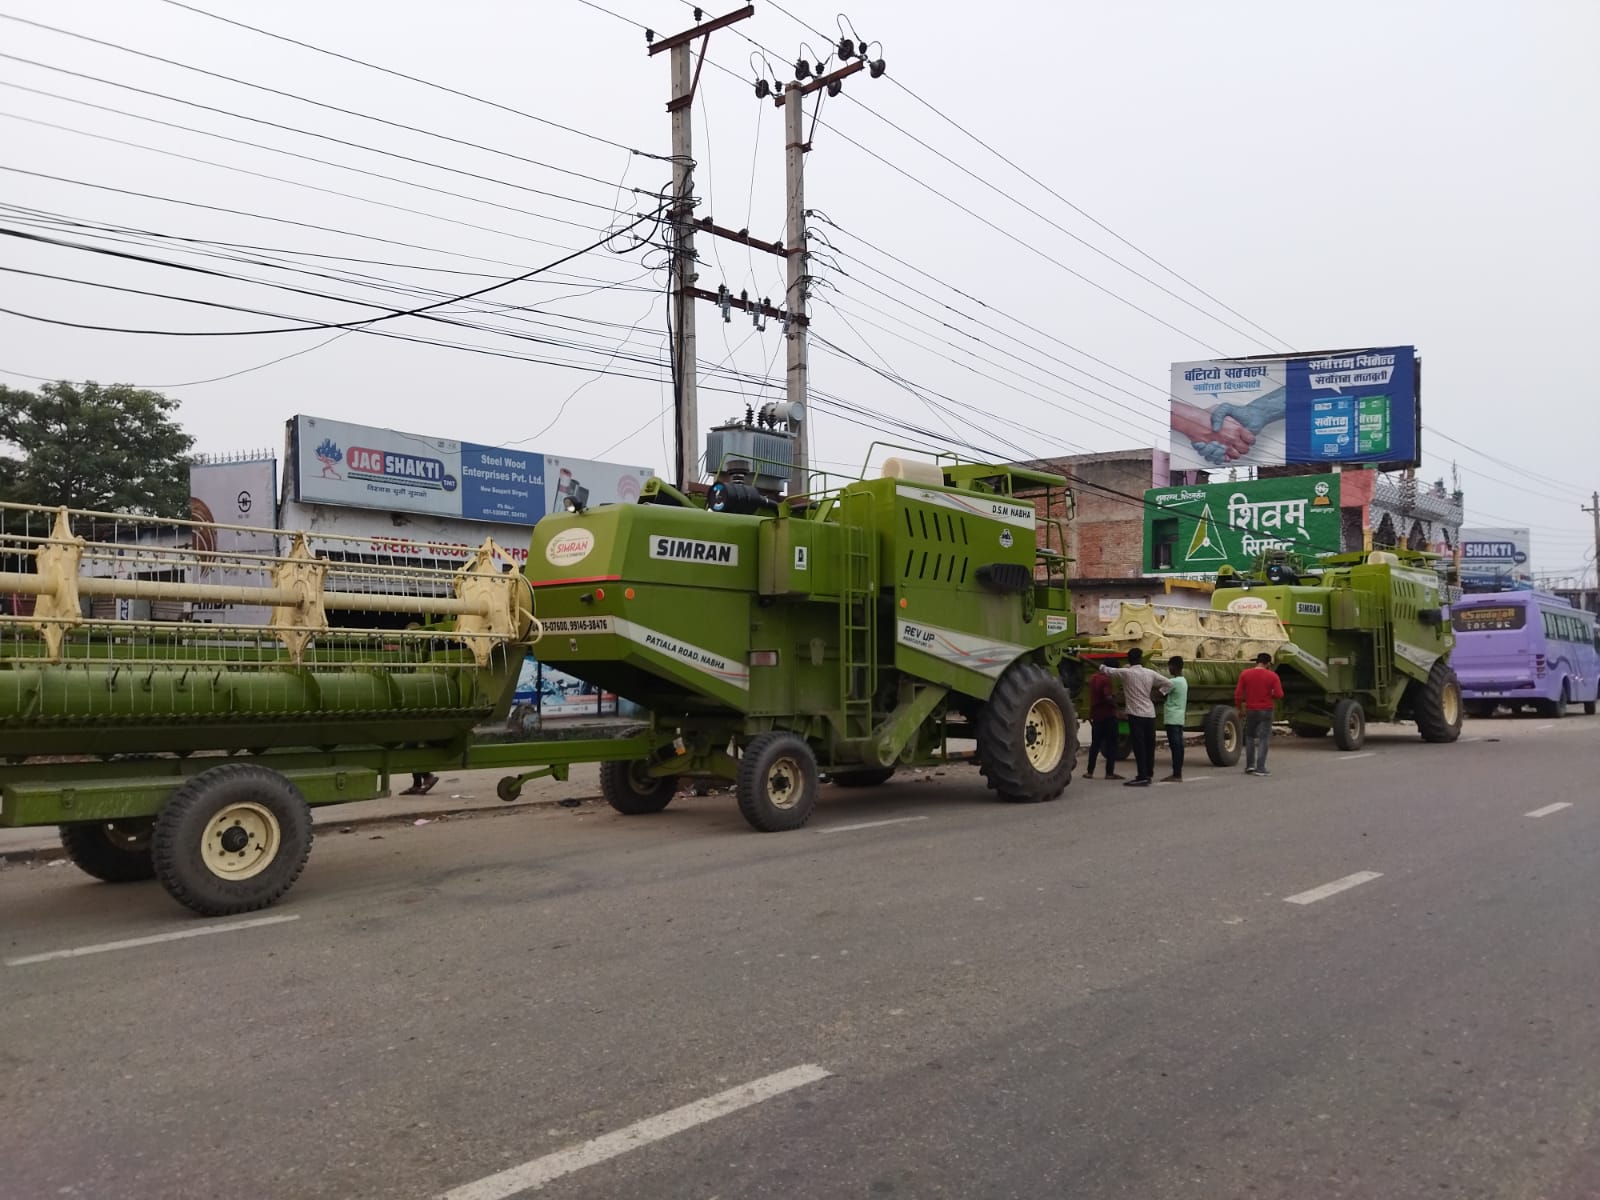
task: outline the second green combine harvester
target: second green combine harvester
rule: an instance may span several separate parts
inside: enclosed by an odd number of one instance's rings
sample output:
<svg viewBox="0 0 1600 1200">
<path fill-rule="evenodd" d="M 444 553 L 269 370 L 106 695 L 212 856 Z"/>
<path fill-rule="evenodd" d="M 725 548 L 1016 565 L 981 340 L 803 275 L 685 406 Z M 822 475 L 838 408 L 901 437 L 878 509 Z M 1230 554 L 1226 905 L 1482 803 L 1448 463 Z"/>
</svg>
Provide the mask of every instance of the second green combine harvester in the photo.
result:
<svg viewBox="0 0 1600 1200">
<path fill-rule="evenodd" d="M 1357 750 L 1364 744 L 1368 722 L 1414 721 L 1425 742 L 1454 742 L 1460 734 L 1463 711 L 1460 686 L 1448 658 L 1455 642 L 1437 576 L 1427 556 L 1396 550 L 1326 556 L 1312 569 L 1286 557 L 1266 562 L 1249 574 L 1225 572 L 1218 577 L 1210 610 L 1181 607 L 1126 606 L 1106 637 L 1090 639 L 1101 651 L 1140 646 L 1158 667 L 1172 654 L 1182 655 L 1190 685 L 1185 727 L 1204 731 L 1208 756 L 1216 766 L 1235 765 L 1242 745 L 1242 725 L 1232 703 L 1238 676 L 1260 651 L 1272 654 L 1286 693 L 1277 713 L 1301 737 L 1324 737 L 1331 731 L 1338 749 Z"/>
<path fill-rule="evenodd" d="M 547 518 L 537 527 L 527 569 L 543 631 L 541 661 L 638 702 L 652 713 L 651 731 L 637 735 L 642 755 L 602 765 L 603 792 L 624 813 L 658 812 L 670 802 L 683 775 L 732 780 L 741 812 L 759 831 L 793 830 L 809 820 L 823 771 L 842 786 L 870 786 L 887 780 L 898 767 L 930 762 L 945 751 L 947 731 L 976 739 L 978 767 L 1000 799 L 1029 802 L 1056 798 L 1069 783 L 1077 755 L 1075 714 L 1059 670 L 1072 633 L 1069 592 L 1060 582 L 1063 564 L 1061 527 L 1049 518 L 1051 495 L 1065 495 L 1064 478 L 1014 467 L 888 460 L 881 478 L 855 482 L 810 504 L 778 502 L 737 481 L 715 484 L 704 506 L 653 480 L 641 503 Z"/>
</svg>

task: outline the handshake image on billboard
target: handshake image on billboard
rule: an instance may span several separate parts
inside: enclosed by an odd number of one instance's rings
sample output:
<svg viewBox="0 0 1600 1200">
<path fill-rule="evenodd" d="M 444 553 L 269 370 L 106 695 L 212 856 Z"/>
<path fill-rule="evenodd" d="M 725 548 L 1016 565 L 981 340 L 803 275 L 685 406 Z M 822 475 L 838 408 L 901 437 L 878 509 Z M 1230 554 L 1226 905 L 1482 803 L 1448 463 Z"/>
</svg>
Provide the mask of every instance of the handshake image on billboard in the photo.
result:
<svg viewBox="0 0 1600 1200">
<path fill-rule="evenodd" d="M 1217 467 L 1248 455 L 1257 438 L 1270 423 L 1285 420 L 1287 408 L 1286 390 L 1279 389 L 1247 404 L 1222 403 L 1208 410 L 1176 400 L 1172 406 L 1172 427 L 1175 432 L 1188 438 L 1193 449 L 1201 458 Z"/>
</svg>

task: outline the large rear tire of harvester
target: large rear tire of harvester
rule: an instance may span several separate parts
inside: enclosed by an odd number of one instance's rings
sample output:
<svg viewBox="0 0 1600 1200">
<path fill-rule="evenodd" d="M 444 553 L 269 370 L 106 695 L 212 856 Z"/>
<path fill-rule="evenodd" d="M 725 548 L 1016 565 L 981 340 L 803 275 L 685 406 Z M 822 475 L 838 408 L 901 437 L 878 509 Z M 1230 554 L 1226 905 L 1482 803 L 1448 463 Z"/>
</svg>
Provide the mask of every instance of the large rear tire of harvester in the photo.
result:
<svg viewBox="0 0 1600 1200">
<path fill-rule="evenodd" d="M 298 788 L 282 774 L 257 765 L 226 764 L 191 778 L 171 796 L 155 820 L 151 851 L 156 876 L 172 897 L 201 916 L 223 916 L 251 911 L 271 905 L 290 888 L 303 869 L 312 847 L 313 831 L 310 810 Z"/>
<path fill-rule="evenodd" d="M 662 812 L 676 795 L 678 782 L 675 776 L 651 776 L 647 771 L 648 763 L 641 759 L 629 762 L 606 762 L 601 764 L 600 779 L 602 794 L 610 806 L 620 814 L 632 816 Z"/>
<path fill-rule="evenodd" d="M 1290 722 L 1290 728 L 1293 735 L 1300 738 L 1315 739 L 1326 737 L 1330 731 L 1329 726 L 1304 723 Z"/>
<path fill-rule="evenodd" d="M 135 882 L 154 878 L 155 871 L 151 855 L 152 820 L 145 818 L 127 820 L 65 824 L 59 830 L 62 844 L 70 861 L 87 874 L 102 881 L 113 883 Z"/>
<path fill-rule="evenodd" d="M 740 812 L 751 826 L 760 832 L 781 832 L 797 829 L 806 824 L 813 812 L 819 788 L 819 772 L 814 754 L 803 739 L 791 733 L 775 731 L 759 735 L 746 745 L 741 752 L 735 790 Z"/>
<path fill-rule="evenodd" d="M 836 771 L 831 774 L 831 780 L 835 785 L 845 788 L 861 788 L 878 786 L 888 781 L 895 773 L 895 767 L 844 771 Z"/>
<path fill-rule="evenodd" d="M 1002 675 L 980 715 L 976 732 L 979 771 L 1003 801 L 1024 803 L 1054 800 L 1070 784 L 1078 749 L 1075 711 L 1061 681 L 1038 665 L 1024 662 L 1014 664 Z"/>
<path fill-rule="evenodd" d="M 1203 722 L 1204 742 L 1209 761 L 1215 766 L 1230 767 L 1238 763 L 1243 743 L 1243 730 L 1240 716 L 1235 708 L 1225 705 L 1215 705 L 1208 710 Z"/>
<path fill-rule="evenodd" d="M 1436 660 L 1430 669 L 1428 678 L 1417 694 L 1413 707 L 1413 715 L 1423 740 L 1432 743 L 1449 743 L 1457 740 L 1461 731 L 1464 709 L 1459 681 L 1453 669 L 1443 660 Z"/>
<path fill-rule="evenodd" d="M 1365 714 L 1360 701 L 1346 698 L 1335 702 L 1332 720 L 1332 730 L 1336 747 L 1342 751 L 1356 751 L 1361 749 L 1365 742 L 1366 728 Z"/>
</svg>

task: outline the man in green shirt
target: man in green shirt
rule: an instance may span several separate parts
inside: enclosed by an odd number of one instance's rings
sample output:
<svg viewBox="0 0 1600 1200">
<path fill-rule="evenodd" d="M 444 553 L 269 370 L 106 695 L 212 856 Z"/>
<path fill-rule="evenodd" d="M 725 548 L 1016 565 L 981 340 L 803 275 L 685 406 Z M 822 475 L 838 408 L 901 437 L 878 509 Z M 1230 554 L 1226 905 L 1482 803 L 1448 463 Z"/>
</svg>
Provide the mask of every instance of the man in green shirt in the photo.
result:
<svg viewBox="0 0 1600 1200">
<path fill-rule="evenodd" d="M 1171 683 L 1165 699 L 1163 718 L 1172 761 L 1172 773 L 1161 782 L 1181 782 L 1184 757 L 1184 722 L 1187 703 L 1188 681 L 1183 675 L 1184 661 L 1181 656 L 1172 656 L 1168 664 Z"/>
</svg>

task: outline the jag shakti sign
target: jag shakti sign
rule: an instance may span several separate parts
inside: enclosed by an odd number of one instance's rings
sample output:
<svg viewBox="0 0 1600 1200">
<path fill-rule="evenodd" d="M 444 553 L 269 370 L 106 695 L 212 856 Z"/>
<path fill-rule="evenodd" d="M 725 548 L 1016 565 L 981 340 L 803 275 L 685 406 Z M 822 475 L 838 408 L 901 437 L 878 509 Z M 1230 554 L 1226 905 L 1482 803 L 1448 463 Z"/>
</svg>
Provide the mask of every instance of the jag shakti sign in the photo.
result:
<svg viewBox="0 0 1600 1200">
<path fill-rule="evenodd" d="M 1282 550 L 1310 557 L 1340 551 L 1339 476 L 1313 475 L 1287 478 L 1152 489 L 1145 493 L 1144 566 L 1145 573 L 1208 574 L 1226 565 L 1242 571 L 1250 567 L 1263 552 Z"/>
</svg>

